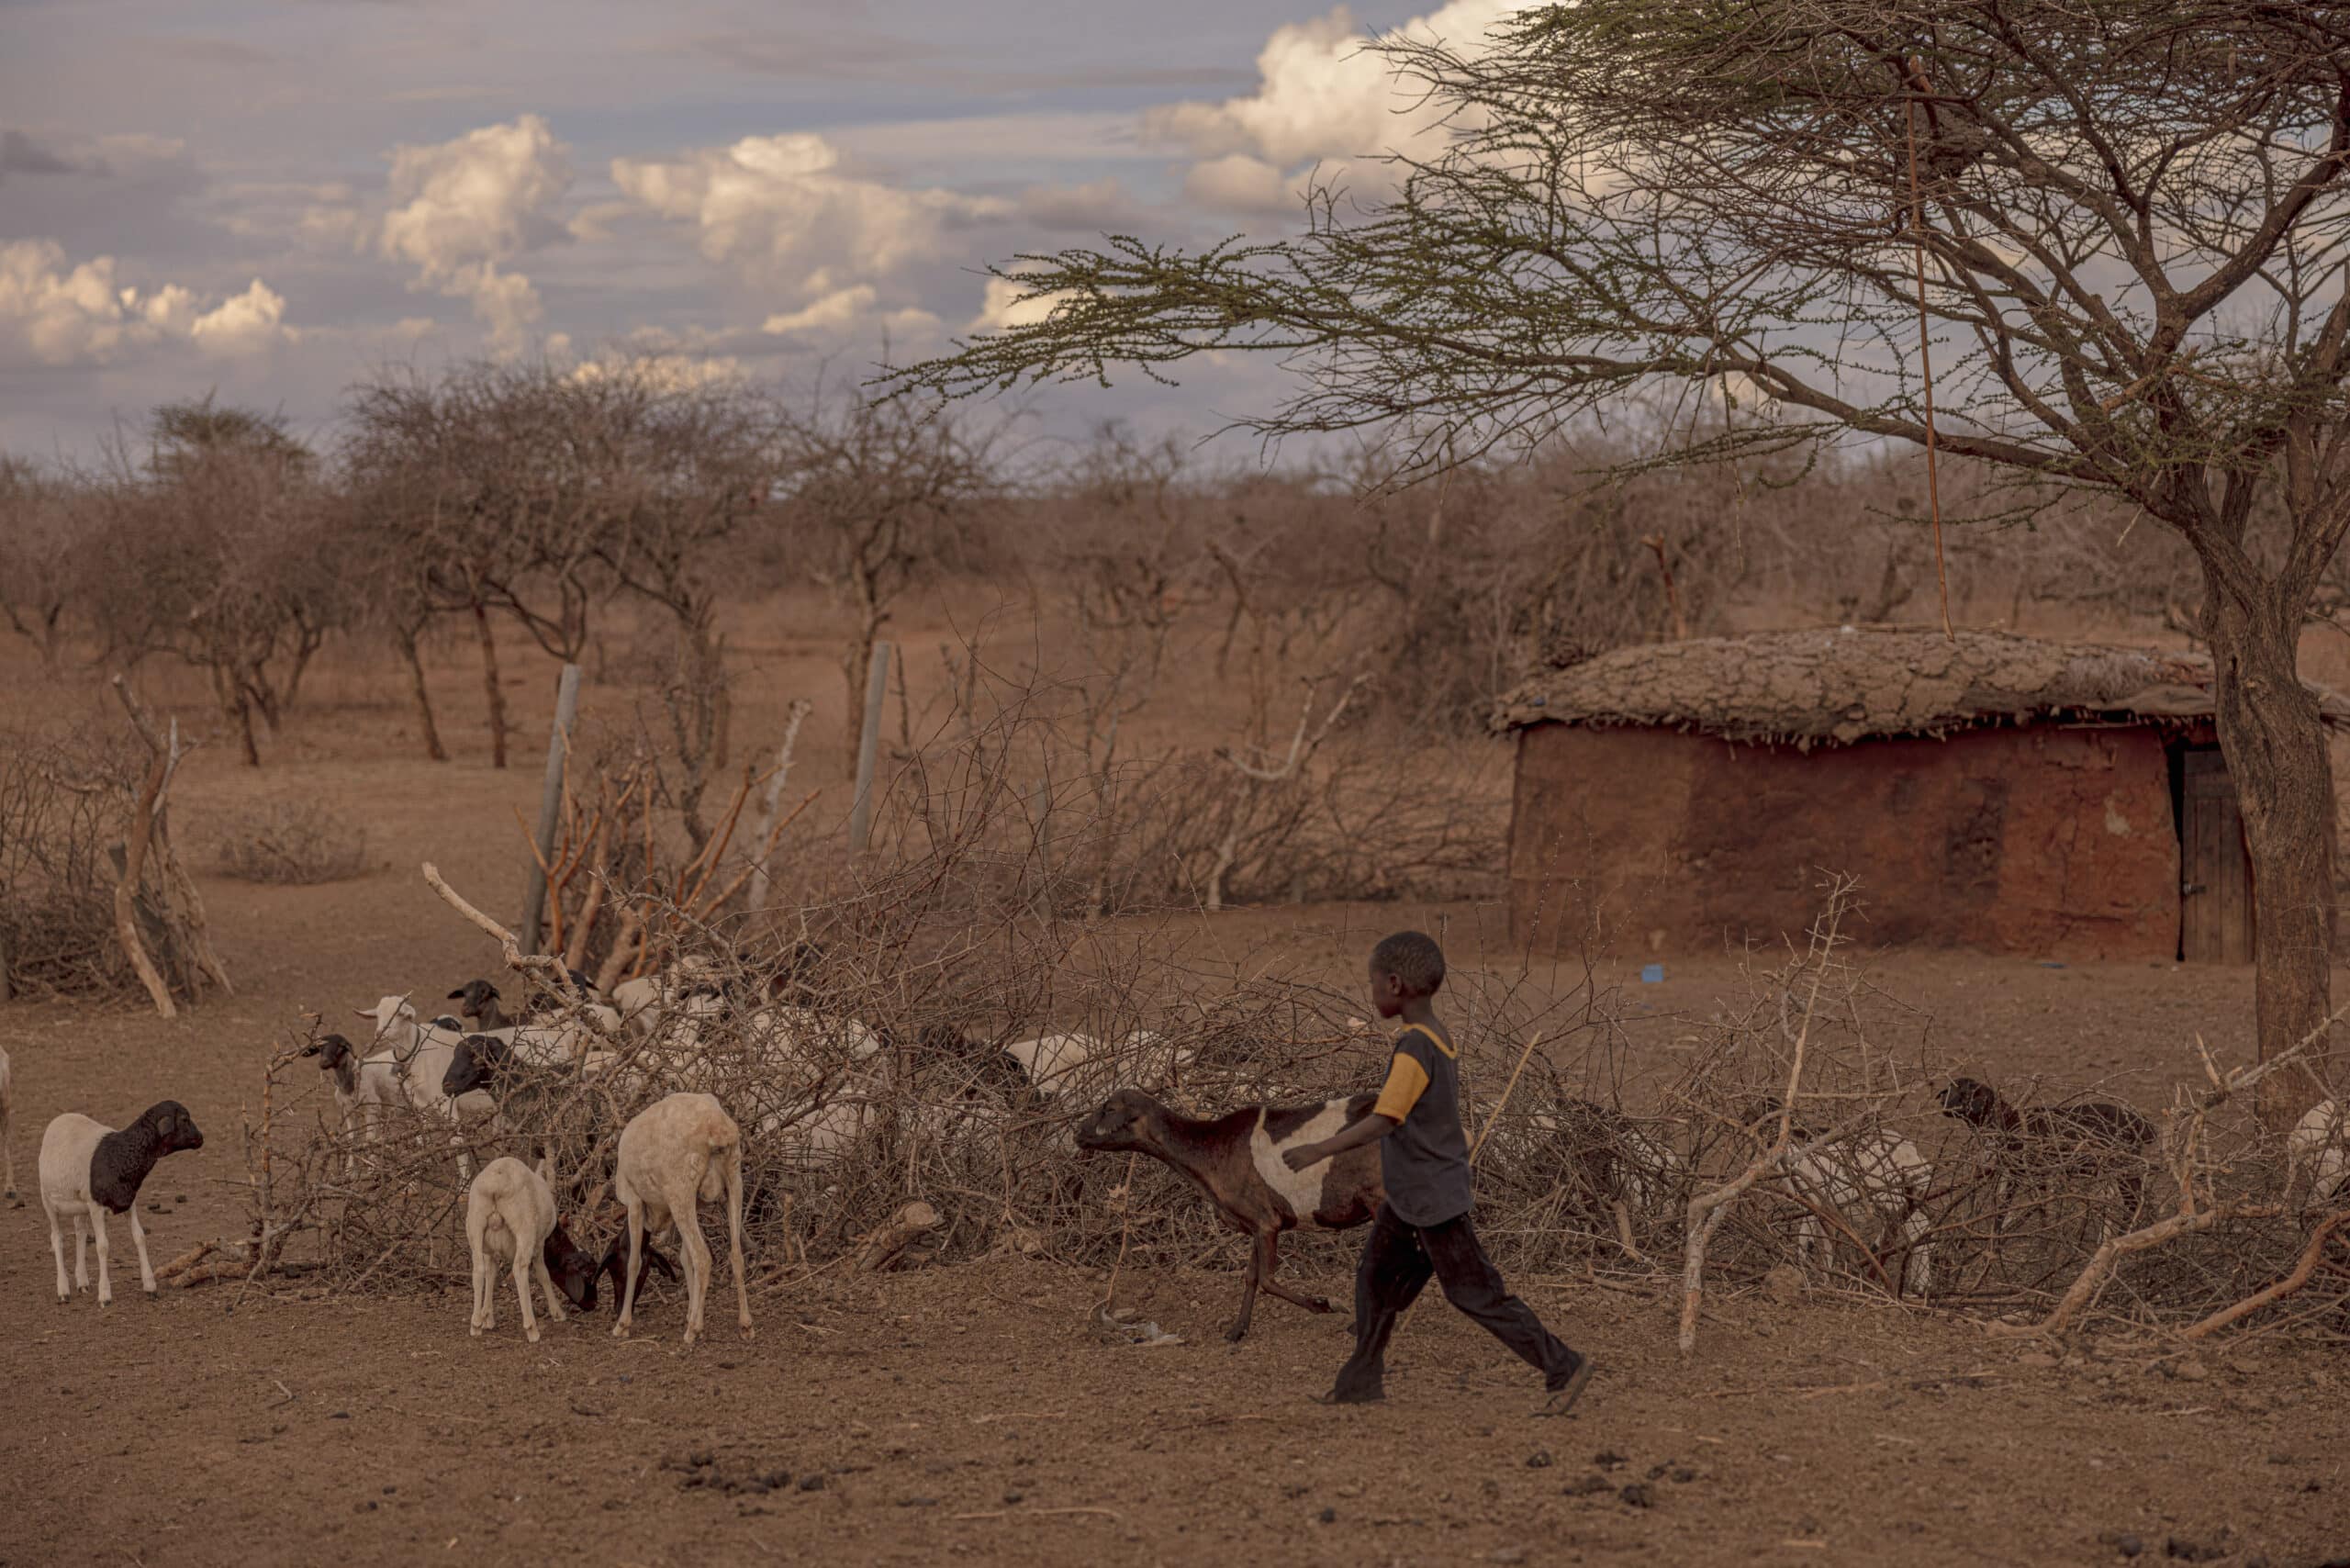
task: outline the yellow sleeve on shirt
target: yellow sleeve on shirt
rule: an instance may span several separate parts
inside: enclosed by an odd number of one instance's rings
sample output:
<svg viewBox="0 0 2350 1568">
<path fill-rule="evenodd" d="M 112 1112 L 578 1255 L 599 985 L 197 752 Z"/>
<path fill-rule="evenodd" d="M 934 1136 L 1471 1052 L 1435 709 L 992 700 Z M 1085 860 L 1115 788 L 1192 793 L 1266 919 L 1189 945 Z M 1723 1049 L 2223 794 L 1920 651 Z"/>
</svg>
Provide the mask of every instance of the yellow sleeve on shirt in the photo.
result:
<svg viewBox="0 0 2350 1568">
<path fill-rule="evenodd" d="M 1399 1123 L 1404 1120 L 1428 1084 L 1429 1079 L 1427 1070 L 1409 1055 L 1400 1051 L 1393 1056 L 1387 1080 L 1371 1112 Z"/>
</svg>

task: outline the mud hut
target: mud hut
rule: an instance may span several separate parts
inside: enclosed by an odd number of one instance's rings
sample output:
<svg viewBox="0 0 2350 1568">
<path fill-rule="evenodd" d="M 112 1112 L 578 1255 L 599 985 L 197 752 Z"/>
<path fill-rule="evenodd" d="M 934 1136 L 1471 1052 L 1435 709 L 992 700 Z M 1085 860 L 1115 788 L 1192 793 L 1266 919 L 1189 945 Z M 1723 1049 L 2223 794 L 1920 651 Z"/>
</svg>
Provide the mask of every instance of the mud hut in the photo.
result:
<svg viewBox="0 0 2350 1568">
<path fill-rule="evenodd" d="M 1861 941 L 2076 958 L 2249 961 L 2254 937 L 2250 877 L 2234 793 L 2214 738 L 2211 662 L 2200 655 L 2055 643 L 2001 633 L 1842 627 L 1630 647 L 1539 677 L 1501 700 L 1493 724 L 1518 736 L 1508 876 L 1513 937 L 1540 952 L 1572 951 L 1595 935 L 1639 951 L 1696 953 L 1803 934 L 1816 914 L 1825 873 L 1848 872 L 1861 880 Z M 2329 723 L 2350 722 L 2350 705 L 2320 692 Z"/>
</svg>

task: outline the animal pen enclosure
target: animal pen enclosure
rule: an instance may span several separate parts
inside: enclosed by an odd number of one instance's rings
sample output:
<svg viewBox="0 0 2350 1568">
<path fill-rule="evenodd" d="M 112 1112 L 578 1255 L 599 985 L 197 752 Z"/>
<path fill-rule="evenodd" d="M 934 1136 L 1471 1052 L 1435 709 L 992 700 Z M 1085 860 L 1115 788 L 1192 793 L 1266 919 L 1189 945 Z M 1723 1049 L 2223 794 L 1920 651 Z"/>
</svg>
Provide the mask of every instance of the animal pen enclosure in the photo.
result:
<svg viewBox="0 0 2350 1568">
<path fill-rule="evenodd" d="M 2002 633 L 1843 627 L 1630 647 L 1538 677 L 1502 700 L 1494 724 L 1518 736 L 1508 873 L 1512 938 L 1540 951 L 1568 951 L 1595 935 L 1658 952 L 1694 953 L 1802 935 L 1827 871 L 1856 876 L 1867 918 L 1863 941 L 2083 958 L 2249 962 L 2253 950 L 2250 875 L 2233 787 L 2214 740 L 2210 661 L 2201 655 L 2055 643 Z M 2350 704 L 2320 692 L 2328 724 L 2350 722 Z"/>
</svg>

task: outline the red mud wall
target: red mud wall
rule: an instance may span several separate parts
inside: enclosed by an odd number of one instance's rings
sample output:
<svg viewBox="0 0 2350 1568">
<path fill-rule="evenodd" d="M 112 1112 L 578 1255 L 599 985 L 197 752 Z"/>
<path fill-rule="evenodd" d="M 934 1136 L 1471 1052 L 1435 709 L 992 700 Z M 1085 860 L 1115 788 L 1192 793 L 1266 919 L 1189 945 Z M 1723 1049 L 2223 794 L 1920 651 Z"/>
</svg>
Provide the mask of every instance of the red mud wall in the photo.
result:
<svg viewBox="0 0 2350 1568">
<path fill-rule="evenodd" d="M 1939 739 L 1882 740 L 1804 752 L 1656 730 L 1594 730 L 1546 723 L 1519 733 L 1509 871 L 1513 938 L 1541 952 L 1572 952 L 1594 935 L 1628 952 L 1718 952 L 1726 943 L 1800 941 L 1818 912 L 1826 872 L 1859 877 L 1860 920 L 1847 930 L 1862 943 L 1964 947 L 2052 957 L 2170 959 L 2177 950 L 2179 854 L 2162 738 L 2154 729 L 1987 729 Z"/>
</svg>

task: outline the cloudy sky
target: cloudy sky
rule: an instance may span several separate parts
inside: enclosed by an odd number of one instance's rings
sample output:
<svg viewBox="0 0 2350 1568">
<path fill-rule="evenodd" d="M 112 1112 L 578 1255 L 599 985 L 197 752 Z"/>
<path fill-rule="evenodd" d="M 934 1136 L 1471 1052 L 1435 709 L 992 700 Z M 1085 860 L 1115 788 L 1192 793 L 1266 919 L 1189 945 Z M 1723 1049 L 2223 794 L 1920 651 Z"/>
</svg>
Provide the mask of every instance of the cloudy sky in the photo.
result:
<svg viewBox="0 0 2350 1568">
<path fill-rule="evenodd" d="M 911 356 L 1001 318 L 979 268 L 1019 252 L 1081 243 L 1104 228 L 1180 241 L 1288 229 L 1305 168 L 1377 151 L 1408 134 L 1389 85 L 1356 48 L 1366 29 L 1417 24 L 1457 38 L 1484 30 L 1499 0 L 1284 11 L 1252 0 L 895 0 L 625 6 L 600 0 L 0 0 L 0 449 L 35 456 L 84 451 L 117 420 L 207 388 L 318 428 L 352 381 L 388 361 L 431 367 L 477 354 L 546 353 L 588 360 L 622 349 L 677 356 L 678 367 L 791 378 Z M 1063 429 L 1105 415 L 1194 431 L 1272 396 L 1270 365 L 1203 366 L 1181 388 L 1060 395 L 1045 412 Z"/>
</svg>

